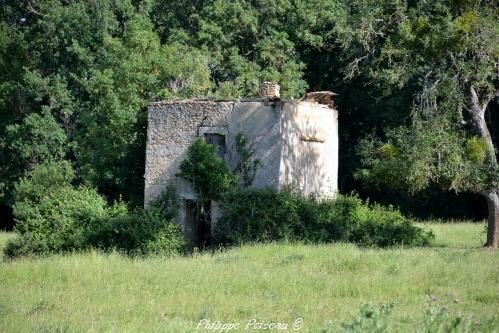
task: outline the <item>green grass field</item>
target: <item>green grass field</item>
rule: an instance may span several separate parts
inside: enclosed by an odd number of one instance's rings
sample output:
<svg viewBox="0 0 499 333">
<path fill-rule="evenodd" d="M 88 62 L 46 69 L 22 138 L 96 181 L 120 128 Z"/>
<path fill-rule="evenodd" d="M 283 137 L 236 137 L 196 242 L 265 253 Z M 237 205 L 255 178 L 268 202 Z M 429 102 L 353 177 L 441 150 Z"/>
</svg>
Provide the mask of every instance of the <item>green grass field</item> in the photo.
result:
<svg viewBox="0 0 499 333">
<path fill-rule="evenodd" d="M 395 303 L 395 307 L 390 317 L 390 331 L 411 332 L 421 323 L 428 308 L 428 293 L 450 301 L 451 310 L 466 317 L 473 315 L 481 322 L 480 331 L 492 332 L 499 327 L 499 253 L 481 247 L 485 237 L 483 224 L 430 224 L 436 235 L 436 246 L 431 248 L 362 249 L 349 244 L 317 245 L 278 244 L 247 246 L 213 254 L 198 254 L 188 257 L 131 259 L 117 254 L 89 253 L 0 262 L 0 332 L 191 332 L 210 331 L 196 328 L 202 319 L 240 324 L 240 331 L 259 331 L 255 329 L 244 329 L 249 320 L 288 323 L 288 331 L 294 331 L 291 324 L 298 318 L 304 318 L 300 332 L 319 332 L 331 322 L 350 321 L 363 304 Z M 0 249 L 12 234 L 0 233 Z"/>
</svg>

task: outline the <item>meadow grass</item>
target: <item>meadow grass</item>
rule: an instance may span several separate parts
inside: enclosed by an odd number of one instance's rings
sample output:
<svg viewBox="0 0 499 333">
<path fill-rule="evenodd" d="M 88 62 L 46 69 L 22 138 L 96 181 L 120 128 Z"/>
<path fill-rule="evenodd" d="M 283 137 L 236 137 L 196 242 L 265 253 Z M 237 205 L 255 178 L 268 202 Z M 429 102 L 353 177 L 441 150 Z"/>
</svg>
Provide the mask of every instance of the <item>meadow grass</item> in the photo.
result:
<svg viewBox="0 0 499 333">
<path fill-rule="evenodd" d="M 303 318 L 303 325 L 299 332 L 319 332 L 332 321 L 336 323 L 351 320 L 362 304 L 396 303 L 390 319 L 390 331 L 411 332 L 421 323 L 428 308 L 428 293 L 444 299 L 447 294 L 456 313 L 475 316 L 481 320 L 483 331 L 492 331 L 499 326 L 499 256 L 497 252 L 482 248 L 484 224 L 459 224 L 426 224 L 436 233 L 436 246 L 427 248 L 362 249 L 350 244 L 312 245 L 282 243 L 244 246 L 214 253 L 195 254 L 187 257 L 155 257 L 131 259 L 116 253 L 107 254 L 92 252 L 0 262 L 0 332 L 190 332 L 209 331 L 196 328 L 201 319 L 217 320 L 229 323 L 239 322 L 243 332 L 247 322 L 253 318 L 259 321 L 287 323 L 291 325 L 298 318 Z M 0 233 L 0 249 L 12 234 Z"/>
</svg>

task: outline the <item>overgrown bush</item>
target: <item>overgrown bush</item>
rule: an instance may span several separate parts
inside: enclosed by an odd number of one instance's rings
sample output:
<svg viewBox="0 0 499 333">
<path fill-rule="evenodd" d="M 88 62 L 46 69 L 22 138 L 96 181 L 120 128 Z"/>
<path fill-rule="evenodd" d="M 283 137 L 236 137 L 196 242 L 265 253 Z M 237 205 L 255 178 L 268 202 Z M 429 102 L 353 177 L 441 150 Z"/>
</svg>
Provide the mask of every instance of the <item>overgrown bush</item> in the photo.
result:
<svg viewBox="0 0 499 333">
<path fill-rule="evenodd" d="M 164 218 L 157 209 L 151 209 L 149 210 L 138 210 L 126 215 L 119 216 L 104 220 L 94 230 L 89 230 L 88 237 L 88 243 L 97 248 L 103 250 L 116 250 L 123 253 L 135 255 L 156 254 L 172 254 L 182 252 L 184 245 L 183 237 L 178 226 L 169 219 Z"/>
<path fill-rule="evenodd" d="M 220 220 L 218 221 L 214 230 L 214 237 L 218 242 L 225 243 L 256 242 L 262 242 L 287 239 L 295 239 L 298 233 L 296 232 L 302 222 L 297 212 L 297 197 L 286 191 L 279 192 L 270 188 L 251 190 L 248 189 L 229 193 L 224 198 L 222 202 L 224 213 Z"/>
<path fill-rule="evenodd" d="M 131 213 L 106 219 L 88 231 L 87 240 L 90 245 L 99 249 L 106 250 L 117 250 L 124 253 L 135 255 L 158 254 L 164 254 L 168 255 L 178 253 L 184 250 L 185 243 L 181 232 L 178 226 L 173 221 L 177 206 L 177 201 L 175 193 L 172 189 L 167 189 L 161 196 L 152 203 L 149 209 L 138 209 Z"/>
<path fill-rule="evenodd" d="M 369 205 L 364 203 L 356 196 L 339 196 L 334 200 L 328 200 L 320 201 L 312 197 L 304 197 L 290 190 L 283 190 L 279 192 L 272 188 L 244 190 L 230 193 L 226 195 L 223 201 L 224 214 L 216 226 L 214 238 L 221 243 L 235 244 L 243 242 L 262 242 L 284 240 L 298 240 L 308 242 L 332 242 L 336 241 L 351 242 L 365 246 L 378 246 L 382 247 L 395 245 L 418 246 L 429 245 L 433 240 L 433 234 L 417 227 L 393 208 L 387 208 L 377 205 Z"/>
<path fill-rule="evenodd" d="M 237 186 L 238 178 L 230 169 L 226 164 L 225 161 L 216 154 L 217 146 L 210 144 L 206 144 L 201 138 L 197 138 L 189 148 L 186 159 L 181 162 L 179 167 L 181 171 L 177 174 L 193 186 L 198 202 L 207 202 L 220 199 L 223 194 L 231 191 Z"/>
<path fill-rule="evenodd" d="M 22 179 L 17 183 L 14 193 L 15 202 L 13 206 L 16 223 L 15 231 L 18 233 L 18 237 L 8 243 L 4 252 L 6 256 L 11 257 L 30 254 L 42 254 L 66 251 L 71 251 L 83 248 L 86 244 L 85 233 L 88 227 L 103 219 L 108 214 L 106 201 L 95 190 L 85 187 L 74 188 L 70 185 L 73 175 L 70 165 L 66 162 L 52 162 L 39 165 L 27 177 Z"/>
<path fill-rule="evenodd" d="M 17 237 L 9 241 L 4 251 L 5 256 L 11 258 L 29 255 L 37 255 L 81 250 L 93 247 L 106 250 L 115 249 L 128 253 L 164 253 L 168 254 L 182 250 L 183 240 L 177 226 L 172 223 L 176 204 L 175 193 L 167 192 L 154 202 L 149 210 L 138 209 L 130 214 L 126 205 L 120 201 L 110 206 L 95 190 L 87 187 L 73 187 L 70 183 L 73 177 L 72 169 L 67 162 L 41 164 L 16 185 L 14 209 Z"/>
</svg>

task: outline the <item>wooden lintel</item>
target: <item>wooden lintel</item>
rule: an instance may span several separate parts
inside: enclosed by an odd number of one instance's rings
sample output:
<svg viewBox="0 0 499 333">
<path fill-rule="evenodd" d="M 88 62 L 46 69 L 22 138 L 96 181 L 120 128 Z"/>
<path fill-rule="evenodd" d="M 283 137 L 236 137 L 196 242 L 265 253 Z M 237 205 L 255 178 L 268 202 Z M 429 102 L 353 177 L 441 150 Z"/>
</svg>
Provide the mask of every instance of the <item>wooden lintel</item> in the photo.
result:
<svg viewBox="0 0 499 333">
<path fill-rule="evenodd" d="M 304 141 L 313 142 L 317 142 L 322 143 L 326 141 L 326 139 L 322 137 L 310 136 L 302 134 L 301 136 L 300 134 L 300 140 Z"/>
</svg>

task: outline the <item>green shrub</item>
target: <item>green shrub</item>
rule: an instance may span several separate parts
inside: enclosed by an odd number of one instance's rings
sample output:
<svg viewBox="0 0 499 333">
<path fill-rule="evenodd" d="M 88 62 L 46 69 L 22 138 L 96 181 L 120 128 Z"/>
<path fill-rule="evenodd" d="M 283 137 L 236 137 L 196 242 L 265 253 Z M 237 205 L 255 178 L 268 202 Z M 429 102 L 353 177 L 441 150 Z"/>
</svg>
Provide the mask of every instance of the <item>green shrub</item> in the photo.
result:
<svg viewBox="0 0 499 333">
<path fill-rule="evenodd" d="M 171 189 L 167 189 L 153 202 L 148 209 L 138 209 L 133 212 L 126 214 L 122 214 L 105 219 L 88 229 L 86 237 L 88 244 L 93 247 L 103 250 L 116 250 L 128 254 L 135 255 L 158 254 L 164 254 L 168 255 L 182 252 L 185 246 L 182 234 L 178 226 L 173 221 L 178 204 L 175 192 Z"/>
<path fill-rule="evenodd" d="M 177 204 L 175 193 L 170 190 L 164 192 L 151 206 L 148 210 L 138 209 L 130 214 L 125 203 L 120 201 L 110 206 L 95 190 L 85 187 L 74 187 L 70 185 L 72 178 L 72 170 L 67 162 L 41 164 L 29 176 L 19 181 L 16 187 L 14 209 L 17 237 L 9 241 L 4 251 L 5 256 L 9 258 L 31 255 L 39 255 L 80 250 L 92 247 L 106 250 L 113 249 L 132 254 L 144 254 L 155 253 L 170 254 L 182 250 L 183 246 L 182 236 L 177 226 L 172 223 L 172 219 L 175 214 Z"/>
<path fill-rule="evenodd" d="M 180 171 L 178 175 L 190 183 L 193 187 L 199 202 L 207 202 L 211 200 L 219 200 L 223 194 L 232 191 L 238 184 L 238 177 L 232 172 L 223 159 L 216 155 L 217 146 L 210 144 L 206 144 L 201 138 L 197 138 L 189 148 L 187 154 L 187 158 L 180 163 Z"/>
<path fill-rule="evenodd" d="M 66 186 L 58 189 L 54 189 L 38 202 L 27 200 L 19 201 L 14 204 L 14 213 L 16 220 L 15 231 L 20 235 L 13 245 L 8 244 L 5 254 L 12 257 L 16 254 L 23 255 L 28 253 L 39 254 L 78 250 L 86 246 L 85 235 L 87 228 L 106 216 L 106 202 L 97 194 L 95 190 L 83 187 L 79 188 L 74 188 Z M 13 252 L 15 248 L 19 249 Z"/>
<path fill-rule="evenodd" d="M 382 247 L 399 245 L 414 246 L 429 245 L 433 240 L 433 235 L 417 227 L 393 208 L 387 208 L 377 205 L 370 206 L 364 203 L 356 196 L 340 196 L 336 199 L 319 201 L 312 197 L 303 197 L 289 190 L 278 191 L 270 188 L 244 190 L 227 194 L 222 202 L 224 210 L 223 216 L 217 223 L 214 234 L 215 240 L 220 243 L 233 244 L 245 242 L 263 242 L 283 240 L 298 240 L 308 242 L 332 242 L 336 241 L 351 242 L 365 246 L 378 246 Z"/>
<path fill-rule="evenodd" d="M 434 242 L 434 236 L 432 232 L 424 230 L 415 226 L 411 220 L 406 218 L 397 210 L 392 207 L 385 207 L 378 205 L 373 205 L 369 206 L 361 202 L 356 196 L 353 200 L 358 201 L 356 209 L 357 213 L 348 215 L 352 219 L 345 222 L 349 224 L 349 232 L 347 240 L 365 246 L 377 246 L 381 247 L 398 246 L 402 245 L 407 246 L 428 246 Z"/>
<path fill-rule="evenodd" d="M 29 175 L 18 182 L 15 191 L 14 215 L 16 220 L 15 230 L 19 235 L 9 241 L 4 250 L 5 256 L 11 258 L 23 256 L 82 250 L 91 247 L 107 250 L 114 249 L 127 253 L 147 254 L 152 253 L 168 254 L 181 251 L 183 247 L 183 238 L 178 228 L 172 221 L 177 208 L 176 194 L 168 189 L 146 210 L 138 209 L 131 214 L 126 204 L 120 201 L 111 206 L 93 189 L 86 187 L 73 187 L 70 183 L 74 177 L 71 166 L 66 162 L 40 164 Z"/>
<path fill-rule="evenodd" d="M 105 217 L 107 213 L 105 200 L 95 190 L 85 187 L 74 188 L 69 183 L 72 178 L 72 170 L 67 162 L 41 164 L 35 168 L 27 177 L 20 180 L 15 187 L 13 209 L 16 222 L 15 231 L 20 235 L 8 244 L 4 252 L 6 256 L 11 257 L 30 254 L 42 254 L 78 250 L 86 246 L 85 233 L 87 228 L 91 225 Z"/>
<path fill-rule="evenodd" d="M 182 252 L 184 245 L 183 237 L 179 228 L 171 219 L 166 219 L 157 209 L 141 210 L 140 209 L 129 214 L 110 218 L 103 221 L 93 229 L 89 230 L 87 237 L 88 243 L 97 248 L 105 251 L 112 250 L 116 250 L 123 253 L 135 255 L 154 254 L 172 254 Z"/>
<path fill-rule="evenodd" d="M 36 235 L 18 235 L 7 242 L 5 247 L 3 251 L 5 258 L 11 259 L 23 256 L 28 256 L 38 254 L 44 254 L 49 252 L 49 249 L 44 239 L 40 239 L 38 234 Z"/>
<path fill-rule="evenodd" d="M 256 190 L 247 189 L 226 194 L 222 202 L 224 213 L 220 220 L 217 223 L 214 232 L 214 238 L 221 243 L 262 242 L 287 239 L 294 239 L 297 233 L 292 229 L 300 229 L 301 218 L 297 213 L 297 202 L 296 197 L 287 191 L 279 192 L 271 188 L 265 188 Z"/>
</svg>

